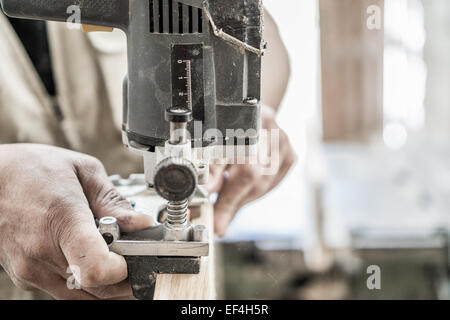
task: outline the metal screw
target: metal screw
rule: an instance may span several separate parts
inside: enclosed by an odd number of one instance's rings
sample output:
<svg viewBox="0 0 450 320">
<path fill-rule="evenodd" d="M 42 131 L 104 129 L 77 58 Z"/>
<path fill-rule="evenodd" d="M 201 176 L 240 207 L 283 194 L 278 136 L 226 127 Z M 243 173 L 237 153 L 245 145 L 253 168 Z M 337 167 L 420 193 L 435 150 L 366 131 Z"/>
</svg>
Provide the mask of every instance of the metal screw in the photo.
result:
<svg viewBox="0 0 450 320">
<path fill-rule="evenodd" d="M 247 97 L 244 102 L 246 104 L 252 105 L 256 105 L 260 102 L 259 101 L 257 98 L 252 97 Z"/>
<path fill-rule="evenodd" d="M 183 144 L 187 143 L 187 126 L 189 122 L 193 120 L 192 112 L 187 108 L 179 106 L 175 106 L 166 110 L 165 117 L 166 121 L 170 121 L 170 143 L 175 145 L 178 144 Z"/>
<path fill-rule="evenodd" d="M 104 233 L 103 235 L 102 233 L 103 238 L 108 246 L 109 245 L 114 241 L 114 236 L 112 234 L 108 233 Z"/>
<path fill-rule="evenodd" d="M 120 231 L 119 226 L 115 217 L 104 217 L 99 220 L 99 228 L 98 226 L 99 231 L 105 240 L 105 241 L 108 245 L 112 243 L 113 241 L 118 239 L 120 235 Z"/>
<path fill-rule="evenodd" d="M 198 242 L 207 242 L 208 240 L 208 235 L 206 227 L 202 225 L 197 225 L 193 227 L 193 241 Z"/>
</svg>

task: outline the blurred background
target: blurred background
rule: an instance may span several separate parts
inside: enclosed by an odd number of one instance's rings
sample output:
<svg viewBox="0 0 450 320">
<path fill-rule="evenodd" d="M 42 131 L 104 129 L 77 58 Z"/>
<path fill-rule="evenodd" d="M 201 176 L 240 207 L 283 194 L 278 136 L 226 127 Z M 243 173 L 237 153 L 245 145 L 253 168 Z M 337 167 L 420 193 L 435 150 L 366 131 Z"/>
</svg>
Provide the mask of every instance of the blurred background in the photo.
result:
<svg viewBox="0 0 450 320">
<path fill-rule="evenodd" d="M 281 186 L 256 203 L 242 209 L 219 246 L 221 264 L 225 266 L 221 276 L 221 295 L 233 299 L 291 298 L 296 299 L 450 299 L 449 275 L 450 178 L 450 0 L 265 0 L 265 6 L 277 22 L 291 58 L 291 79 L 289 88 L 278 117 L 279 124 L 289 135 L 298 157 L 297 163 Z M 379 267 L 381 289 L 370 290 L 366 282 L 371 275 L 370 266 Z"/>
</svg>

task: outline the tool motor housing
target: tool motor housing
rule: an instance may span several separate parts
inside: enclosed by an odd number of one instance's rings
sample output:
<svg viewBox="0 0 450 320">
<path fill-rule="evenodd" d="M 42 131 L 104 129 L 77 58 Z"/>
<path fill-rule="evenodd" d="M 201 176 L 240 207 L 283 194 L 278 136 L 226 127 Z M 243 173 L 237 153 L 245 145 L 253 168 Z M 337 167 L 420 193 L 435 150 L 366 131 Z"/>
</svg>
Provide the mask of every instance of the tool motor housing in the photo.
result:
<svg viewBox="0 0 450 320">
<path fill-rule="evenodd" d="M 152 152 L 158 147 L 162 147 L 169 138 L 169 127 L 164 118 L 166 109 L 172 106 L 182 105 L 192 110 L 194 120 L 188 127 L 193 145 L 200 147 L 212 145 L 255 145 L 258 139 L 261 89 L 261 56 L 224 40 L 216 35 L 206 14 L 207 9 L 217 28 L 242 42 L 259 49 L 263 46 L 263 10 L 261 0 L 67 0 L 0 0 L 4 12 L 12 17 L 59 21 L 67 21 L 74 13 L 74 8 L 79 8 L 79 23 L 118 28 L 126 32 L 128 44 L 128 75 L 124 80 L 123 139 L 127 146 Z M 201 131 L 194 134 L 195 122 L 201 123 Z M 220 134 L 205 135 L 211 129 L 217 129 Z M 236 129 L 240 132 L 237 136 Z"/>
</svg>

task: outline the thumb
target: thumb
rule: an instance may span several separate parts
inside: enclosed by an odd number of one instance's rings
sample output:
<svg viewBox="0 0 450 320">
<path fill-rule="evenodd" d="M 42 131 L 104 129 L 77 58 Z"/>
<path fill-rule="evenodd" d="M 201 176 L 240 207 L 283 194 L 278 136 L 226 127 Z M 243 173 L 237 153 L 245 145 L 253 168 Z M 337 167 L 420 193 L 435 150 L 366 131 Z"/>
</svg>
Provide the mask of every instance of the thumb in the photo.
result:
<svg viewBox="0 0 450 320">
<path fill-rule="evenodd" d="M 121 229 L 126 232 L 132 232 L 145 229 L 154 225 L 154 221 L 152 217 L 135 211 L 128 200 L 120 195 L 109 179 L 101 162 L 96 159 L 90 159 L 84 162 L 80 165 L 76 165 L 76 169 L 79 180 L 94 216 L 99 219 L 106 216 L 111 216 L 116 218 Z"/>
<path fill-rule="evenodd" d="M 208 183 L 204 186 L 208 192 L 210 194 L 218 192 L 221 188 L 224 182 L 224 174 L 227 167 L 227 165 L 225 164 L 220 164 L 216 165 L 211 165 L 210 168 L 210 172 L 209 179 Z"/>
</svg>

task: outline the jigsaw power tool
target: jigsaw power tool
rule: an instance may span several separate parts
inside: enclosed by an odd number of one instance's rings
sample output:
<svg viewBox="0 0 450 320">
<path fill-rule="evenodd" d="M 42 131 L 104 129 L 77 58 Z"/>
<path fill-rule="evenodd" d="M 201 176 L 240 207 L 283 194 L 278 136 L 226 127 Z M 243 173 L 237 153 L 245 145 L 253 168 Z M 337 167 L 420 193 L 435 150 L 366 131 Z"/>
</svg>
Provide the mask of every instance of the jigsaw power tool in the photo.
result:
<svg viewBox="0 0 450 320">
<path fill-rule="evenodd" d="M 144 155 L 145 183 L 167 201 L 167 220 L 154 228 L 134 233 L 121 233 L 116 220 L 111 217 L 100 219 L 99 229 L 111 250 L 124 256 L 127 261 L 129 276 L 135 297 L 141 299 L 152 299 L 157 273 L 199 273 L 201 257 L 210 254 L 206 227 L 192 225 L 188 218 L 189 203 L 199 186 L 207 182 L 211 159 L 245 157 L 255 153 L 259 135 L 261 84 L 261 60 L 265 47 L 263 39 L 263 15 L 262 0 L 0 0 L 4 12 L 9 16 L 21 18 L 76 23 L 91 31 L 118 28 L 126 34 L 128 49 L 128 73 L 123 82 L 123 142 L 129 148 Z"/>
</svg>

